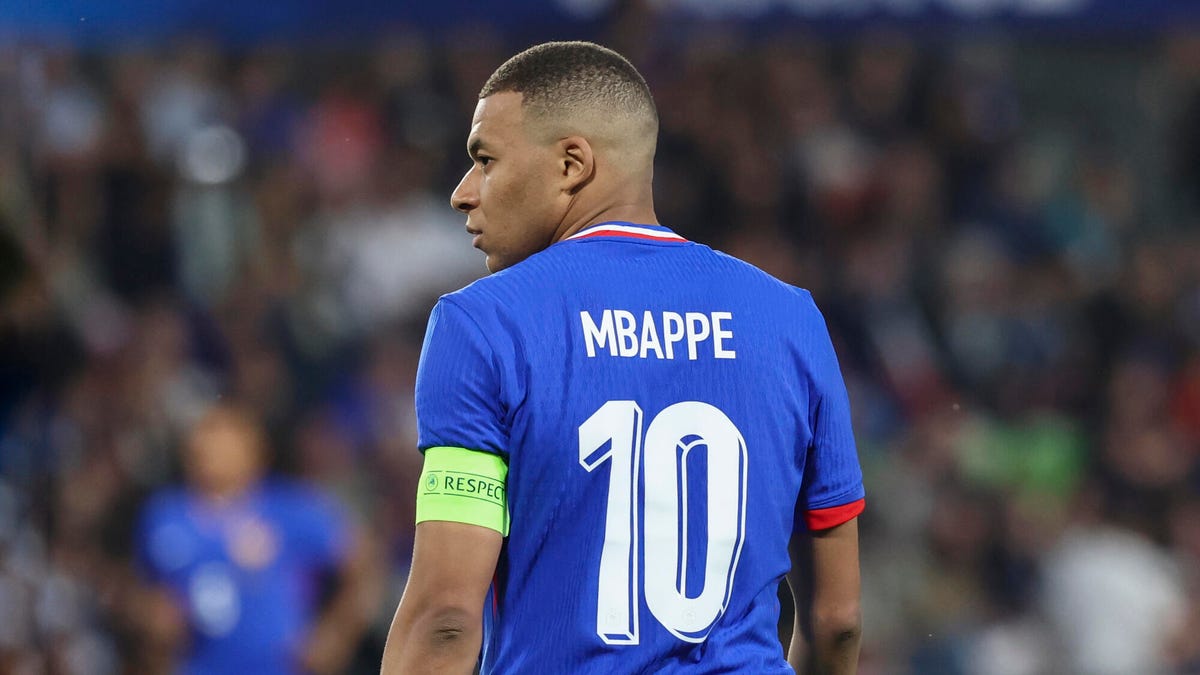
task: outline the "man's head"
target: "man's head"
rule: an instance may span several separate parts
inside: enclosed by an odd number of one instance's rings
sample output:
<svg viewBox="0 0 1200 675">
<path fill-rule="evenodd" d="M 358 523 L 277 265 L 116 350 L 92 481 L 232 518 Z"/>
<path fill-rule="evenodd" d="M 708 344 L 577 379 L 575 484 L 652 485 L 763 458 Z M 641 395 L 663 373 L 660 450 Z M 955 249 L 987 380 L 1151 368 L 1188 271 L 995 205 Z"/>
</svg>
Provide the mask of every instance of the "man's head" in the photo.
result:
<svg viewBox="0 0 1200 675">
<path fill-rule="evenodd" d="M 218 404 L 210 408 L 193 427 L 186 441 L 184 463 L 189 483 L 211 499 L 223 499 L 237 496 L 257 482 L 263 472 L 266 456 L 266 441 L 262 428 L 252 414 L 236 405 Z"/>
<path fill-rule="evenodd" d="M 468 215 L 467 230 L 476 235 L 475 245 L 487 254 L 487 267 L 493 272 L 511 266 L 584 225 L 624 213 L 652 213 L 651 180 L 658 125 L 657 112 L 645 81 L 630 63 L 614 51 L 587 42 L 554 42 L 537 45 L 511 58 L 497 69 L 481 89 L 467 144 L 472 165 L 452 195 L 452 206 Z"/>
</svg>

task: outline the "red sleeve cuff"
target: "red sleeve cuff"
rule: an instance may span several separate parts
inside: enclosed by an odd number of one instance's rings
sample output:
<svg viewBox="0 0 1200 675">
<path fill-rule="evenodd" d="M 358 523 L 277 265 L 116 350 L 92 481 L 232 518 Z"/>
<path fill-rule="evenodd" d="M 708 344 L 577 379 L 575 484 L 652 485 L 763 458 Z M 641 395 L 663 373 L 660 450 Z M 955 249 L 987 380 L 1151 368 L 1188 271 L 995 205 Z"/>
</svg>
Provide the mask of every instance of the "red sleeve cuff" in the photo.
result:
<svg viewBox="0 0 1200 675">
<path fill-rule="evenodd" d="M 810 531 L 825 530 L 846 523 L 859 515 L 865 510 L 865 499 L 860 499 L 843 505 L 826 508 L 808 510 L 805 514 L 805 519 Z"/>
</svg>

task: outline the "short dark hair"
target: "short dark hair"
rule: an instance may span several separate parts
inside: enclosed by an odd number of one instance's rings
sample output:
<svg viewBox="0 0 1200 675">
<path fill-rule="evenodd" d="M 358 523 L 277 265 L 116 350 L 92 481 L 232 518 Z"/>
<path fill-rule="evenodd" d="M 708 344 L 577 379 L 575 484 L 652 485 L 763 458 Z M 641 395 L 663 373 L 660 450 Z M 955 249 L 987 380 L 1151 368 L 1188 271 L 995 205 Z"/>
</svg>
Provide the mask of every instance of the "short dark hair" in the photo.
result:
<svg viewBox="0 0 1200 675">
<path fill-rule="evenodd" d="M 558 110 L 600 106 L 610 111 L 649 115 L 656 123 L 657 113 L 650 90 L 643 77 L 629 61 L 615 51 L 591 42 L 577 41 L 561 41 L 538 44 L 510 58 L 495 71 L 483 86 L 479 94 L 480 99 L 502 92 L 517 92 L 523 95 L 522 105 L 542 114 Z"/>
</svg>

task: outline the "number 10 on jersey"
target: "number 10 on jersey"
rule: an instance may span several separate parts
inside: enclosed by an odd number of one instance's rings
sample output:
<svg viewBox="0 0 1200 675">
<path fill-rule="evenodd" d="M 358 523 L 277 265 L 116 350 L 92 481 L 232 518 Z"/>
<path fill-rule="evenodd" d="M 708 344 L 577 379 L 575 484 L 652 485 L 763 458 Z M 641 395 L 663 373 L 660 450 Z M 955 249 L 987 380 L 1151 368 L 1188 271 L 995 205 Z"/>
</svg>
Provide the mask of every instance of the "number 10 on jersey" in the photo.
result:
<svg viewBox="0 0 1200 675">
<path fill-rule="evenodd" d="M 745 532 L 747 453 L 742 434 L 723 411 L 707 403 L 692 401 L 677 402 L 653 417 L 643 435 L 643 413 L 635 401 L 607 401 L 579 427 L 579 462 L 590 473 L 609 462 L 609 482 L 604 538 L 598 574 L 597 633 L 607 645 L 638 645 L 640 593 L 644 589 L 647 608 L 659 623 L 681 640 L 701 643 L 728 606 Z M 707 535 L 703 579 L 698 592 L 688 587 L 689 453 L 703 446 L 707 454 Z M 644 545 L 644 582 L 639 589 L 639 547 Z M 645 497 L 639 500 L 639 473 L 644 465 Z M 645 526 L 639 538 L 639 525 Z"/>
</svg>

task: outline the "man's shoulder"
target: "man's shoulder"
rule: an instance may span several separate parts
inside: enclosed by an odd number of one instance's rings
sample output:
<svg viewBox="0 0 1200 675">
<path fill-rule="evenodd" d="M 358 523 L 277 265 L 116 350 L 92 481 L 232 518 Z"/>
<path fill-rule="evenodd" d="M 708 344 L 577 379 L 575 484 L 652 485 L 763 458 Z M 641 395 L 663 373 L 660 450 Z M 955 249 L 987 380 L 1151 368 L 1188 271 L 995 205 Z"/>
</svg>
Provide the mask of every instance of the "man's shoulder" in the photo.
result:
<svg viewBox="0 0 1200 675">
<path fill-rule="evenodd" d="M 736 277 L 743 288 L 782 310 L 799 313 L 803 316 L 808 316 L 817 311 L 814 299 L 810 291 L 780 279 L 751 263 L 724 252 L 703 246 L 723 268 L 728 269 L 731 277 Z"/>
<path fill-rule="evenodd" d="M 755 265 L 749 262 L 717 249 L 713 249 L 707 246 L 701 245 L 701 248 L 710 254 L 716 259 L 722 261 L 728 266 L 738 271 L 748 279 L 774 288 L 780 292 L 799 295 L 803 297 L 808 295 L 808 291 L 784 281 Z"/>
<path fill-rule="evenodd" d="M 536 302 L 545 296 L 544 290 L 556 281 L 554 273 L 546 269 L 546 263 L 556 259 L 560 254 L 554 246 L 531 256 L 510 267 L 478 279 L 459 289 L 439 297 L 439 304 L 449 304 L 477 320 L 500 314 L 513 312 Z"/>
<path fill-rule="evenodd" d="M 573 295 L 571 289 L 581 284 L 589 287 L 601 282 L 595 277 L 606 272 L 579 265 L 571 259 L 581 254 L 581 247 L 552 246 L 513 266 L 479 279 L 460 289 L 442 296 L 438 302 L 452 305 L 477 321 L 487 321 L 502 316 L 534 314 L 557 297 Z M 663 267 L 661 288 L 695 283 L 697 288 L 711 288 L 713 283 L 732 292 L 756 298 L 781 312 L 810 317 L 816 310 L 812 294 L 807 290 L 778 279 L 755 265 L 703 244 L 694 242 L 691 246 L 674 250 L 690 258 L 686 263 Z M 620 285 L 619 281 L 604 277 L 603 287 L 610 288 Z M 696 278 L 689 278 L 688 273 L 694 273 Z"/>
<path fill-rule="evenodd" d="M 263 480 L 258 489 L 263 501 L 270 509 L 280 511 L 284 517 L 296 514 L 317 511 L 324 511 L 336 507 L 336 500 L 318 485 L 302 479 L 273 475 Z"/>
<path fill-rule="evenodd" d="M 188 494 L 186 490 L 180 486 L 172 486 L 159 489 L 147 497 L 141 507 L 141 517 L 147 521 L 170 519 L 176 519 L 185 515 L 187 510 Z"/>
<path fill-rule="evenodd" d="M 493 326 L 502 312 L 508 311 L 521 296 L 509 284 L 496 282 L 496 276 L 492 275 L 475 281 L 464 287 L 443 295 L 438 300 L 433 315 L 441 317 L 440 321 L 453 325 L 473 325 L 486 334 L 494 330 Z"/>
</svg>

